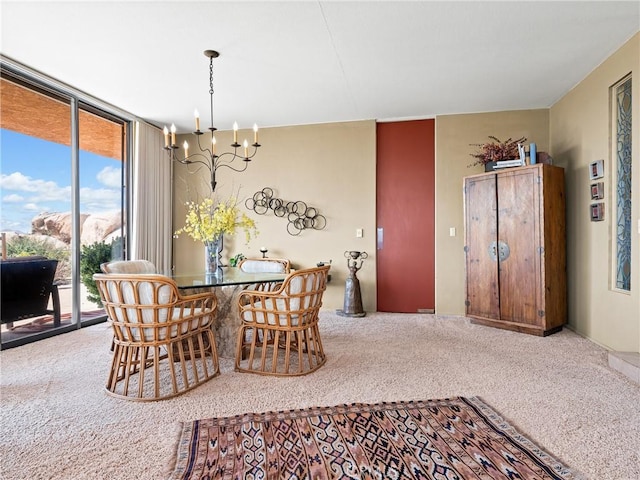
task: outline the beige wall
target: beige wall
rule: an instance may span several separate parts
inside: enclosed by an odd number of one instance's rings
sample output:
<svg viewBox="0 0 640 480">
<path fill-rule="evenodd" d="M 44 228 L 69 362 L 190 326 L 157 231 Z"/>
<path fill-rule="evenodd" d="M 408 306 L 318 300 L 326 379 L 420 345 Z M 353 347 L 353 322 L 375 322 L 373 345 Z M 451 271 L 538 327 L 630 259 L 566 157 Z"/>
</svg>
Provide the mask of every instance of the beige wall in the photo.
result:
<svg viewBox="0 0 640 480">
<path fill-rule="evenodd" d="M 503 141 L 509 138 L 516 139 L 525 136 L 528 143 L 533 142 L 537 144 L 538 151 L 548 151 L 549 140 L 548 133 L 548 109 L 440 116 L 436 118 L 436 275 L 436 312 L 442 314 L 464 314 L 465 288 L 463 197 L 463 177 L 482 172 L 482 166 L 468 167 L 475 160 L 469 155 L 476 151 L 476 147 L 469 145 L 491 141 L 487 138 L 490 134 Z M 450 230 L 453 226 L 456 230 L 456 237 L 450 237 Z"/>
<path fill-rule="evenodd" d="M 440 314 L 464 314 L 464 237 L 462 180 L 464 176 L 482 172 L 482 167 L 467 167 L 472 161 L 473 144 L 484 142 L 490 134 L 502 140 L 523 136 L 554 157 L 554 163 L 565 168 L 567 196 L 569 324 L 580 333 L 612 349 L 640 351 L 640 273 L 638 236 L 634 229 L 632 295 L 618 293 L 609 289 L 611 225 L 611 210 L 607 210 L 607 222 L 591 223 L 588 216 L 589 192 L 588 163 L 603 157 L 610 169 L 608 87 L 629 72 L 634 72 L 634 148 L 633 152 L 634 192 L 633 220 L 640 220 L 640 167 L 638 157 L 640 35 L 636 36 L 550 109 L 440 116 L 436 118 L 436 312 Z M 267 185 L 273 188 L 277 196 L 286 200 L 302 200 L 327 217 L 327 227 L 321 231 L 304 231 L 298 238 L 287 235 L 285 221 L 270 214 L 263 216 L 252 214 L 258 223 L 261 234 L 246 247 L 240 237 L 226 240 L 225 258 L 238 252 L 259 257 L 259 246 L 269 247 L 269 256 L 290 258 L 297 268 L 311 266 L 319 261 L 333 259 L 332 280 L 325 298 L 325 308 L 336 309 L 342 306 L 345 279 L 348 273 L 343 255 L 344 250 L 365 250 L 371 255 L 359 273 L 365 310 L 374 311 L 376 307 L 375 204 L 375 121 L 366 121 L 263 129 L 260 134 L 263 147 L 246 172 L 238 174 L 219 170 L 219 193 L 225 196 L 239 189 L 242 201 Z M 175 170 L 174 221 L 179 228 L 184 217 L 183 202 L 206 190 L 203 180 L 196 188 L 193 175 L 184 176 L 185 167 L 178 165 Z M 179 238 L 174 245 L 177 271 L 197 270 L 203 262 L 203 248 L 187 238 Z M 228 144 L 230 139 L 224 133 L 218 134 L 220 144 Z M 355 238 L 356 227 L 364 229 L 364 238 Z M 450 227 L 456 228 L 456 236 L 450 237 Z M 611 195 L 611 184 L 606 184 L 607 195 Z M 611 175 L 608 171 L 605 181 L 610 182 Z"/>
<path fill-rule="evenodd" d="M 320 261 L 332 260 L 331 279 L 324 298 L 324 308 L 337 309 L 343 306 L 345 280 L 349 273 L 343 253 L 347 250 L 366 251 L 369 255 L 358 275 L 365 311 L 376 310 L 375 189 L 375 131 L 375 120 L 261 129 L 259 141 L 263 145 L 245 172 L 236 173 L 226 169 L 218 170 L 218 185 L 216 192 L 222 199 L 238 191 L 243 208 L 257 223 L 260 234 L 246 246 L 243 234 L 225 239 L 224 260 L 240 252 L 247 256 L 261 256 L 259 249 L 263 245 L 269 249 L 268 256 L 289 258 L 295 268 L 311 267 Z M 286 231 L 287 221 L 270 213 L 258 215 L 245 209 L 244 200 L 266 186 L 273 188 L 276 197 L 289 201 L 302 201 L 318 210 L 328 220 L 324 230 L 305 230 L 298 236 L 290 236 Z M 184 175 L 187 167 L 177 164 L 174 171 L 174 223 L 177 229 L 183 225 L 185 209 L 182 204 L 207 192 L 205 179 L 209 172 L 198 175 Z M 204 256 L 202 245 L 183 235 L 174 242 L 174 255 L 177 272 L 203 268 Z M 228 131 L 216 135 L 219 146 L 231 143 Z M 357 228 L 363 228 L 363 238 L 356 238 Z"/>
<path fill-rule="evenodd" d="M 567 183 L 568 239 L 568 297 L 569 323 L 578 332 L 614 350 L 640 352 L 640 261 L 638 226 L 640 216 L 640 162 L 639 158 L 640 92 L 640 34 L 636 34 L 632 39 L 596 69 L 591 74 L 550 109 L 551 152 L 557 163 L 565 168 Z M 610 148 L 610 87 L 631 72 L 633 76 L 632 85 L 633 108 L 632 197 L 632 294 L 614 291 L 611 287 L 613 225 L 615 196 L 612 181 L 612 167 L 614 163 Z M 591 222 L 589 215 L 590 198 L 588 164 L 599 159 L 605 159 L 605 222 Z"/>
</svg>

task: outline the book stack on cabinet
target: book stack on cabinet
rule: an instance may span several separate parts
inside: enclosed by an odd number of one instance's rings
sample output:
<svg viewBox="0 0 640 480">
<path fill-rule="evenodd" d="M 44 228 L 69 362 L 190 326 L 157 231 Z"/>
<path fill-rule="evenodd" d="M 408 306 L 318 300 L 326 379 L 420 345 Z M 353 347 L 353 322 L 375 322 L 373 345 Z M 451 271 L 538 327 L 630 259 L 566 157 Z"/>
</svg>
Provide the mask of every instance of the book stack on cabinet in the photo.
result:
<svg viewBox="0 0 640 480">
<path fill-rule="evenodd" d="M 559 331 L 566 322 L 566 254 L 564 169 L 543 163 L 464 177 L 466 285 L 466 314 L 473 322 L 535 335 L 545 336 Z"/>
</svg>

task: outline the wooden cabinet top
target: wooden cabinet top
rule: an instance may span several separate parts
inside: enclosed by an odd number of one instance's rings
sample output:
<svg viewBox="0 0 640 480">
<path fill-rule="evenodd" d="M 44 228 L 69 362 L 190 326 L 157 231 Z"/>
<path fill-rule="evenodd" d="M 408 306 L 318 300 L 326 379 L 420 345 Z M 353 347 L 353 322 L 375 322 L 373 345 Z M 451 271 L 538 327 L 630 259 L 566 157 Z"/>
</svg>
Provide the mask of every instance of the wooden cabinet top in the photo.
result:
<svg viewBox="0 0 640 480">
<path fill-rule="evenodd" d="M 517 172 L 527 170 L 538 170 L 542 175 L 544 171 L 559 170 L 563 170 L 563 167 L 548 164 L 536 163 L 536 164 L 517 167 L 504 168 L 496 170 L 489 172 L 484 172 L 463 177 L 466 179 L 469 178 L 483 177 L 491 175 L 498 175 Z"/>
</svg>

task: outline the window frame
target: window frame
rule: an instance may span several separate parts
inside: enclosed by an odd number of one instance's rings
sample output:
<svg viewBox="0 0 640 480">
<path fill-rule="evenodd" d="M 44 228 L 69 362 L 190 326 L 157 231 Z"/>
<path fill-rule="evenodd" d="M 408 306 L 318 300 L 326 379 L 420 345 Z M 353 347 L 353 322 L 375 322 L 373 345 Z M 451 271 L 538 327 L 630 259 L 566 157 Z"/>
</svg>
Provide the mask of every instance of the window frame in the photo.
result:
<svg viewBox="0 0 640 480">
<path fill-rule="evenodd" d="M 70 325 L 48 330 L 5 342 L 0 340 L 0 350 L 29 343 L 94 324 L 105 321 L 106 315 L 87 321 L 81 321 L 80 274 L 80 257 L 81 253 L 80 236 L 80 186 L 79 171 L 80 167 L 79 130 L 79 120 L 80 110 L 87 111 L 110 121 L 114 121 L 123 125 L 122 191 L 121 198 L 124 242 L 123 246 L 125 259 L 128 254 L 128 244 L 131 238 L 131 222 L 132 196 L 131 192 L 132 162 L 134 147 L 133 127 L 138 118 L 127 112 L 17 62 L 0 54 L 0 75 L 5 79 L 21 86 L 69 105 L 71 116 L 71 139 L 72 191 L 71 208 L 74 213 L 72 221 L 71 268 L 74 285 L 72 301 L 72 321 Z"/>
</svg>

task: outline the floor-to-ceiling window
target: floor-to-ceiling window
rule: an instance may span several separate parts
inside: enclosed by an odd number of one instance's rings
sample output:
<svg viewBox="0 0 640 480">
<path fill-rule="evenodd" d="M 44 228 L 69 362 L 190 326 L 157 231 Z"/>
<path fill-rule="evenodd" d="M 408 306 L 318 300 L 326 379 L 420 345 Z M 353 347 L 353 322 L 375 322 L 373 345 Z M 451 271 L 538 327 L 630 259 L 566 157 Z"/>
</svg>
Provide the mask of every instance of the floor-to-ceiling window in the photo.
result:
<svg viewBox="0 0 640 480">
<path fill-rule="evenodd" d="M 126 124 L 114 118 L 105 118 L 104 114 L 81 104 L 79 112 L 79 166 L 78 185 L 80 213 L 80 241 L 81 289 L 80 302 L 81 318 L 85 322 L 104 314 L 96 292 L 87 287 L 84 273 L 90 266 L 92 271 L 97 269 L 97 263 L 101 258 L 124 259 L 126 231 L 125 185 L 126 171 Z"/>
<path fill-rule="evenodd" d="M 98 269 L 101 261 L 124 257 L 126 251 L 127 185 L 130 131 L 129 121 L 67 89 L 58 87 L 55 83 L 21 74 L 3 64 L 0 86 L 0 136 L 0 229 L 3 234 L 3 254 L 10 258 L 38 255 L 58 260 L 55 278 L 60 300 L 61 321 L 59 326 L 54 326 L 52 314 L 8 323 L 3 317 L 1 333 L 2 349 L 78 328 L 106 318 L 86 272 Z"/>
</svg>

